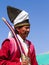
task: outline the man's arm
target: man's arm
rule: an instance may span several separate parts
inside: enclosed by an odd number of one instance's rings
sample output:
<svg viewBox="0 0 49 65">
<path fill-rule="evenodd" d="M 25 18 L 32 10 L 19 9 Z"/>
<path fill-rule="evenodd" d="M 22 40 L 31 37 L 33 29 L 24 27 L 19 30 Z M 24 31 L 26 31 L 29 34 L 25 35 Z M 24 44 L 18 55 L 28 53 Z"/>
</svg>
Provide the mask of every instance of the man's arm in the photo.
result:
<svg viewBox="0 0 49 65">
<path fill-rule="evenodd" d="M 0 50 L 0 65 L 21 65 L 21 61 L 20 63 L 19 58 L 17 58 L 14 60 L 12 60 L 10 50 L 11 46 L 10 48 L 11 44 L 10 46 L 10 42 L 11 41 L 7 40 L 3 42 L 2 47 Z"/>
<path fill-rule="evenodd" d="M 31 60 L 31 65 L 38 65 L 36 58 L 35 50 L 34 46 L 32 46 L 33 50 L 32 49 Z"/>
</svg>

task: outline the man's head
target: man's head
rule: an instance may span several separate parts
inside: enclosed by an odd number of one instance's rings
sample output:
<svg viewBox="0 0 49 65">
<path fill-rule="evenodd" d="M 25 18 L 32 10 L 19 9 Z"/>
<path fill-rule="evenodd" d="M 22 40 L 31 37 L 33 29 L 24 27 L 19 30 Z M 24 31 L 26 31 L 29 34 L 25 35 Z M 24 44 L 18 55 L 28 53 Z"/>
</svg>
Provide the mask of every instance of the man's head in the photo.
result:
<svg viewBox="0 0 49 65">
<path fill-rule="evenodd" d="M 23 11 L 19 9 L 9 6 L 8 5 L 7 10 L 8 16 L 10 20 L 14 25 L 15 30 L 17 30 L 19 32 L 17 33 L 21 35 L 22 34 L 21 31 L 24 32 L 24 31 L 21 30 L 24 29 L 26 31 L 25 29 L 28 28 L 30 29 L 29 17 L 27 12 L 23 10 Z M 29 32 L 25 32 L 25 35 L 27 33 Z"/>
</svg>

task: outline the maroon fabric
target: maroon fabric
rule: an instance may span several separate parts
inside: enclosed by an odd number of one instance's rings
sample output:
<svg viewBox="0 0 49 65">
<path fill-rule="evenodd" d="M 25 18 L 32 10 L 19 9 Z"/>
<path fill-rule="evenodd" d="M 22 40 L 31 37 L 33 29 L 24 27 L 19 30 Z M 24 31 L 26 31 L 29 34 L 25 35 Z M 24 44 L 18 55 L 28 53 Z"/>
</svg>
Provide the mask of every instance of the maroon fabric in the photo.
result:
<svg viewBox="0 0 49 65">
<path fill-rule="evenodd" d="M 0 50 L 0 65 L 21 65 L 20 58 L 21 57 L 21 54 L 18 46 L 16 46 L 17 48 L 15 52 L 13 48 L 14 48 L 13 45 L 11 43 L 10 39 L 7 39 L 2 43 L 2 46 Z M 33 44 L 30 41 L 26 40 L 26 42 L 29 45 L 29 50 L 31 50 L 29 51 L 29 56 L 31 61 L 31 65 L 38 65 L 36 60 L 35 50 Z M 12 51 L 12 53 L 11 52 Z M 14 43 L 13 43 L 14 44 Z M 17 44 L 16 44 L 17 45 Z M 13 47 L 13 48 L 12 47 Z"/>
</svg>

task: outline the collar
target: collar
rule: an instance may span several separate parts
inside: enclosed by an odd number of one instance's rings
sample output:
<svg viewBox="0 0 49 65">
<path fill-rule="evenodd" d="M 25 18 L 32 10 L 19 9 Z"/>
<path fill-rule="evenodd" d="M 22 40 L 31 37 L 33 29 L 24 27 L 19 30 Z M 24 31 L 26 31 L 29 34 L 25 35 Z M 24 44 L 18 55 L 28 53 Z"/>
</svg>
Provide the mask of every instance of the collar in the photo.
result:
<svg viewBox="0 0 49 65">
<path fill-rule="evenodd" d="M 24 40 L 17 34 L 18 39 L 19 39 L 24 50 L 27 57 L 28 51 L 28 45 L 27 45 L 25 41 L 24 43 Z"/>
</svg>

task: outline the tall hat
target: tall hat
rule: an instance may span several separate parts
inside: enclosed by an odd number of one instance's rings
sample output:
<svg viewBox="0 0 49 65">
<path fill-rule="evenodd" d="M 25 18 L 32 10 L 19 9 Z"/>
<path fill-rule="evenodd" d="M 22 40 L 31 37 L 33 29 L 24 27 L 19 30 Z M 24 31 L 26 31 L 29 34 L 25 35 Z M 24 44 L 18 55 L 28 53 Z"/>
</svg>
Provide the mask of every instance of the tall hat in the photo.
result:
<svg viewBox="0 0 49 65">
<path fill-rule="evenodd" d="M 27 12 L 23 10 L 18 9 L 10 6 L 7 6 L 7 10 L 8 16 L 10 20 L 14 25 L 16 27 L 26 25 L 30 25 L 29 21 L 29 17 Z"/>
</svg>

